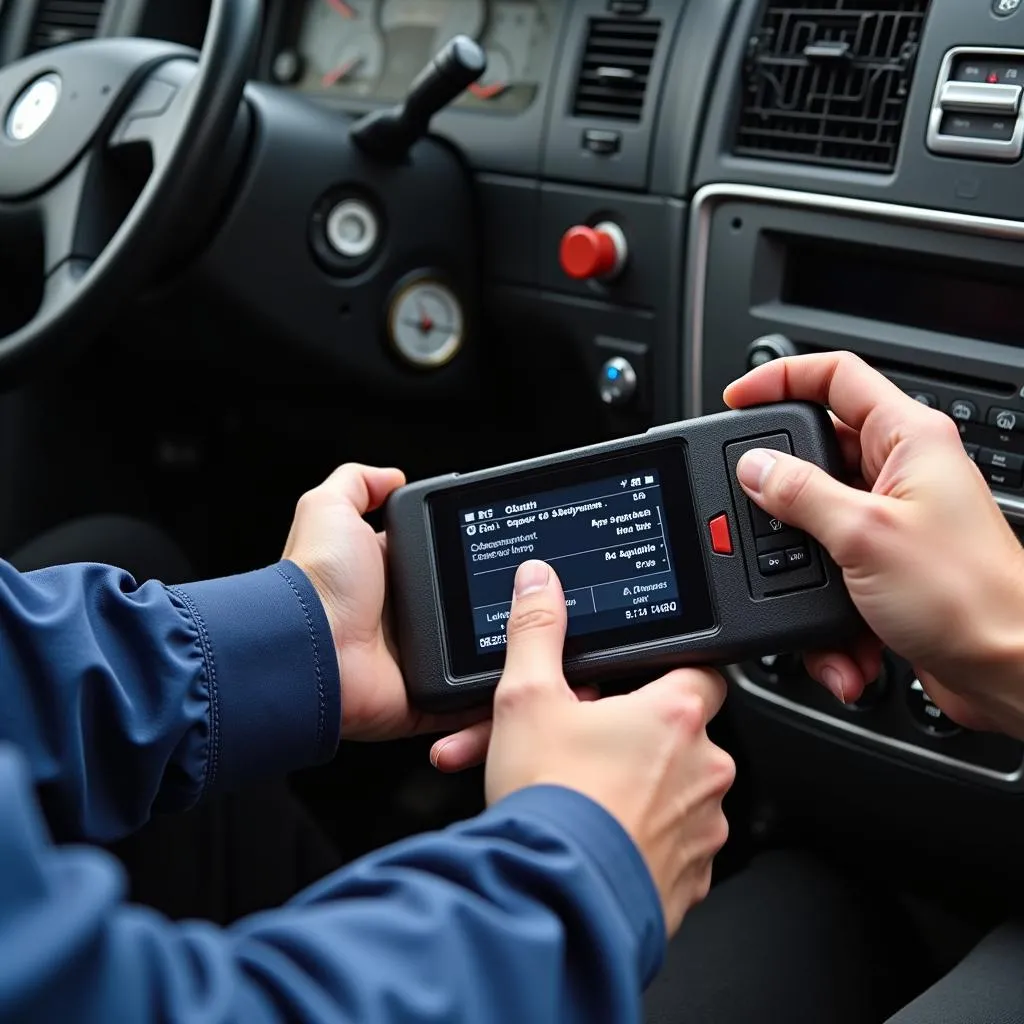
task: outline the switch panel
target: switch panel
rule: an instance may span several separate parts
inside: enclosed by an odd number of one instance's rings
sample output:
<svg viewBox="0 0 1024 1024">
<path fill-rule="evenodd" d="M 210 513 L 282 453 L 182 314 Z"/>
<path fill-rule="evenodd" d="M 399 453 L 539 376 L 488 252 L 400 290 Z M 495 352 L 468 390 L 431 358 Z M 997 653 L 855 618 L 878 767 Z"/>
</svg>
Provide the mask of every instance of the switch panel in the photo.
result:
<svg viewBox="0 0 1024 1024">
<path fill-rule="evenodd" d="M 973 159 L 1011 162 L 1020 159 L 1024 145 L 1024 107 L 1021 102 L 1024 91 L 1024 50 L 959 47 L 949 51 L 943 60 L 930 112 L 927 140 L 928 149 L 934 153 Z"/>
</svg>

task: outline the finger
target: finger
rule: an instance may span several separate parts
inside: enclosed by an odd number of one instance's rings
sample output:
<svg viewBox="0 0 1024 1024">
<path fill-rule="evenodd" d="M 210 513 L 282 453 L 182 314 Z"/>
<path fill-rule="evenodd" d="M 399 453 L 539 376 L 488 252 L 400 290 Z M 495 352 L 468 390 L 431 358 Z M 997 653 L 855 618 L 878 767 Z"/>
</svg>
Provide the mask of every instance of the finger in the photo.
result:
<svg viewBox="0 0 1024 1024">
<path fill-rule="evenodd" d="M 883 665 L 883 654 L 884 646 L 881 640 L 870 631 L 866 631 L 857 638 L 850 653 L 860 669 L 867 684 L 870 685 L 876 682 L 881 674 Z"/>
<path fill-rule="evenodd" d="M 737 408 L 786 400 L 803 400 L 829 406 L 840 420 L 855 430 L 862 431 L 869 414 L 880 420 L 883 428 L 908 419 L 917 420 L 923 407 L 858 357 L 848 352 L 830 352 L 774 360 L 752 371 L 728 386 L 723 397 L 730 407 Z"/>
<path fill-rule="evenodd" d="M 401 470 L 393 468 L 377 468 L 349 462 L 335 470 L 321 486 L 339 498 L 352 504 L 360 515 L 364 515 L 380 507 L 394 490 L 404 485 L 405 477 Z"/>
<path fill-rule="evenodd" d="M 511 612 L 506 624 L 507 646 L 504 670 L 495 695 L 495 701 L 506 700 L 516 693 L 541 689 L 551 695 L 568 699 L 572 695 L 563 673 L 562 661 L 567 619 L 564 594 L 556 574 L 544 561 L 530 560 L 521 564 L 516 572 Z"/>
<path fill-rule="evenodd" d="M 660 678 L 637 691 L 638 695 L 645 700 L 652 699 L 657 700 L 677 696 L 681 693 L 691 693 L 700 699 L 703 710 L 703 722 L 705 726 L 716 716 L 724 703 L 727 693 L 726 683 L 720 674 L 710 669 L 678 669 Z"/>
<path fill-rule="evenodd" d="M 485 761 L 492 733 L 492 721 L 488 718 L 449 736 L 440 739 L 431 747 L 430 760 L 434 767 L 445 773 L 457 773 L 479 765 Z M 579 702 L 593 702 L 600 699 L 599 691 L 591 687 L 582 687 L 572 692 Z"/>
<path fill-rule="evenodd" d="M 431 748 L 430 759 L 433 766 L 443 773 L 457 773 L 480 764 L 485 760 L 492 732 L 492 721 L 488 719 L 437 741 Z"/>
<path fill-rule="evenodd" d="M 887 504 L 896 500 L 855 489 L 837 480 L 821 468 L 785 453 L 766 449 L 753 449 L 742 454 L 737 466 L 737 478 L 745 491 L 757 504 L 774 517 L 791 526 L 809 533 L 822 543 L 839 563 L 843 564 L 842 554 L 849 540 L 863 525 L 865 512 L 874 504 Z"/>
<path fill-rule="evenodd" d="M 836 651 L 828 652 L 808 652 L 804 658 L 805 666 L 809 675 L 828 690 L 837 700 L 844 704 L 854 703 L 862 696 L 868 681 L 860 665 L 849 653 Z"/>
<path fill-rule="evenodd" d="M 862 456 L 861 441 L 859 432 L 848 426 L 837 418 L 834 413 L 829 413 L 835 431 L 844 467 L 851 476 L 861 474 Z"/>
</svg>

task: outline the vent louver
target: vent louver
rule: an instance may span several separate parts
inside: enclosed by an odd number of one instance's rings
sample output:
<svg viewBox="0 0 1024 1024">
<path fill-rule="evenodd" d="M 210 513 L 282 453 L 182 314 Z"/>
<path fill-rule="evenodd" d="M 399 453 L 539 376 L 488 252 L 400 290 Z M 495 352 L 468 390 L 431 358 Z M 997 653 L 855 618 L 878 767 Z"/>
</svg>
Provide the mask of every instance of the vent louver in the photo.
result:
<svg viewBox="0 0 1024 1024">
<path fill-rule="evenodd" d="M 55 46 L 90 39 L 95 36 L 104 5 L 104 0 L 40 0 L 33 23 L 30 44 L 30 52 L 36 52 Z"/>
<path fill-rule="evenodd" d="M 734 150 L 737 154 L 886 173 L 894 169 L 902 131 L 911 77 L 930 0 L 769 0 L 764 7 L 759 28 L 750 41 L 744 71 L 744 90 Z"/>
<path fill-rule="evenodd" d="M 572 114 L 577 117 L 596 118 L 636 123 L 641 120 L 651 71 L 660 33 L 660 22 L 655 20 L 592 19 L 589 24 L 588 36 L 578 76 Z"/>
</svg>

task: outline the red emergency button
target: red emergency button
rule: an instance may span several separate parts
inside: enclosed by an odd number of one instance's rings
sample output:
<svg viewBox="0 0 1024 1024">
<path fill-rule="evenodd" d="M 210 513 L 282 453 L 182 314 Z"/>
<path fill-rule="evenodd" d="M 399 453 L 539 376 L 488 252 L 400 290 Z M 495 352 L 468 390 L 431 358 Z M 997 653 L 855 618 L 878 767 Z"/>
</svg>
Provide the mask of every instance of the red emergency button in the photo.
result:
<svg viewBox="0 0 1024 1024">
<path fill-rule="evenodd" d="M 605 222 L 592 227 L 578 225 L 569 229 L 562 238 L 560 249 L 560 264 L 567 276 L 576 280 L 607 278 L 613 277 L 620 272 L 626 261 L 627 251 L 625 236 L 616 224 Z"/>
<path fill-rule="evenodd" d="M 731 555 L 733 550 L 727 515 L 722 514 L 710 520 L 709 525 L 713 551 L 718 554 Z"/>
</svg>

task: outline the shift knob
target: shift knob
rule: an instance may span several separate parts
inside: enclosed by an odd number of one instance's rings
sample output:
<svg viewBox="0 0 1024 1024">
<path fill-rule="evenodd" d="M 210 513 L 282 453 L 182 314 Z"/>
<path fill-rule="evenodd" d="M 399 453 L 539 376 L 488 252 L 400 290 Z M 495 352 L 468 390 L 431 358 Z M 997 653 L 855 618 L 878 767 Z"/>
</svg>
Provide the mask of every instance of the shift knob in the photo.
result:
<svg viewBox="0 0 1024 1024">
<path fill-rule="evenodd" d="M 415 79 L 403 104 L 369 114 L 351 127 L 349 136 L 369 156 L 393 162 L 403 159 L 416 141 L 426 135 L 433 117 L 457 98 L 461 93 L 482 76 L 487 66 L 486 54 L 480 45 L 468 37 L 460 34 L 449 41 Z"/>
</svg>

